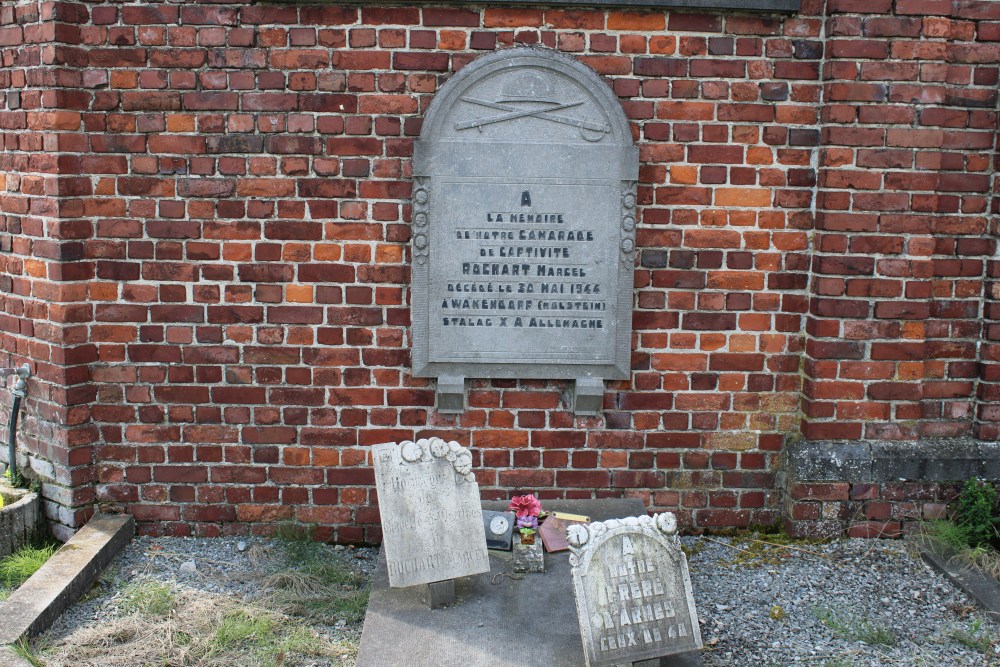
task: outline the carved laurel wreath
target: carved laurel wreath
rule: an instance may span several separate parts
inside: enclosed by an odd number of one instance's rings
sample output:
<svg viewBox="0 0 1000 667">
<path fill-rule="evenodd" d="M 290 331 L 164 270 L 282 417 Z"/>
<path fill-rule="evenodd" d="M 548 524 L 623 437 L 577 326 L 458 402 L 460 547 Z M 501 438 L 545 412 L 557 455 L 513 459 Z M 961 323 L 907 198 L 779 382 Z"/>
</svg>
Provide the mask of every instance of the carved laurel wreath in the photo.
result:
<svg viewBox="0 0 1000 667">
<path fill-rule="evenodd" d="M 655 535 L 656 530 L 667 538 L 671 543 L 678 543 L 676 517 L 673 513 L 667 512 L 651 516 L 630 517 L 622 519 L 614 519 L 602 522 L 595 522 L 588 525 L 576 524 L 570 526 L 567 533 L 567 538 L 570 548 L 570 566 L 577 567 L 581 562 L 583 553 L 587 544 L 611 530 L 624 527 Z"/>
<path fill-rule="evenodd" d="M 429 462 L 435 459 L 444 459 L 452 463 L 456 473 L 468 482 L 475 482 L 476 478 L 472 472 L 472 455 L 470 450 L 453 441 L 447 442 L 440 438 L 434 437 L 428 439 L 420 439 L 416 441 L 404 441 L 400 443 L 402 461 L 408 463 Z"/>
</svg>

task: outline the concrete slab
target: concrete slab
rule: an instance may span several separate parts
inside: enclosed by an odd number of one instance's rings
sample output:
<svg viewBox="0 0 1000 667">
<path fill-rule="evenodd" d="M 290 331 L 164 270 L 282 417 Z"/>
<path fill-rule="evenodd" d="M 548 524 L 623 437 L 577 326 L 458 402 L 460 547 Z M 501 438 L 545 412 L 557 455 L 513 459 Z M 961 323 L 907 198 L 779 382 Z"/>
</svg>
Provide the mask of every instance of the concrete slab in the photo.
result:
<svg viewBox="0 0 1000 667">
<path fill-rule="evenodd" d="M 976 567 L 961 564 L 951 559 L 949 555 L 938 553 L 928 549 L 921 549 L 921 557 L 933 567 L 942 573 L 964 592 L 971 597 L 988 613 L 989 617 L 995 621 L 1000 620 L 1000 583 Z"/>
<path fill-rule="evenodd" d="M 582 667 L 584 663 L 583 649 L 573 596 L 568 552 L 545 555 L 546 573 L 520 575 L 513 573 L 510 552 L 490 551 L 491 572 L 456 580 L 456 604 L 445 608 L 429 611 L 418 587 L 390 590 L 383 554 L 375 572 L 357 663 L 358 667 L 384 667 L 388 665 L 404 665 L 411 667 Z M 642 502 L 631 498 L 570 501 L 544 501 L 545 510 L 589 515 L 595 521 L 645 514 Z M 689 653 L 660 661 L 644 663 L 664 667 L 699 667 L 702 663 L 700 653 Z M 482 508 L 492 510 L 506 509 L 507 502 L 485 501 Z"/>
<path fill-rule="evenodd" d="M 134 519 L 130 516 L 97 514 L 67 542 L 27 581 L 0 605 L 0 646 L 14 643 L 23 637 L 37 634 L 47 629 L 62 612 L 92 586 L 100 572 L 131 539 L 134 534 Z"/>
</svg>

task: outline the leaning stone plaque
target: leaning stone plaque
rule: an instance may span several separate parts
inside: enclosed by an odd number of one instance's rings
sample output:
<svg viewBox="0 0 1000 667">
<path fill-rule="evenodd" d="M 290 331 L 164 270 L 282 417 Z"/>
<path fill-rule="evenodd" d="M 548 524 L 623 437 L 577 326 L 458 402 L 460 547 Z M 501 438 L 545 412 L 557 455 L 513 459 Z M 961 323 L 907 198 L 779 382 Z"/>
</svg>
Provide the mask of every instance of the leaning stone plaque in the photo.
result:
<svg viewBox="0 0 1000 667">
<path fill-rule="evenodd" d="M 570 57 L 542 48 L 512 48 L 480 57 L 454 75 L 432 101 L 415 148 L 412 223 L 413 284 L 412 323 L 414 376 L 438 378 L 438 409 L 443 412 L 463 411 L 465 377 L 559 379 L 576 379 L 576 412 L 595 415 L 601 408 L 604 379 L 623 379 L 629 376 L 635 243 L 638 155 L 624 111 L 611 89 L 589 68 Z"/>
<path fill-rule="evenodd" d="M 432 438 L 373 446 L 374 468 L 390 587 L 394 588 L 426 584 L 490 571 L 478 486 L 471 469 L 472 461 L 471 452 L 457 443 Z"/>
<path fill-rule="evenodd" d="M 673 514 L 665 513 L 651 517 L 645 516 L 570 526 L 568 533 L 575 599 L 587 667 L 602 667 L 652 659 L 701 649 L 702 644 L 687 564 L 676 534 L 676 520 Z"/>
</svg>

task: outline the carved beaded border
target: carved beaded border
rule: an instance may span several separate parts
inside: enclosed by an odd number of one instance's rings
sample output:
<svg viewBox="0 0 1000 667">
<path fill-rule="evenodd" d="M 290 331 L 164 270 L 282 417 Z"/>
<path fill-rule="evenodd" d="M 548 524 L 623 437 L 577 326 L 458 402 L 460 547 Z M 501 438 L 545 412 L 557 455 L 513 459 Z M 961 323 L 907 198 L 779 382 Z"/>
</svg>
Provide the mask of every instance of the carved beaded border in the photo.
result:
<svg viewBox="0 0 1000 667">
<path fill-rule="evenodd" d="M 630 517 L 622 519 L 614 519 L 602 522 L 593 522 L 588 525 L 574 524 L 569 527 L 567 537 L 571 551 L 569 560 L 572 567 L 576 567 L 580 564 L 583 550 L 589 542 L 614 529 L 622 527 L 640 531 L 655 536 L 658 532 L 672 543 L 679 546 L 677 535 L 677 521 L 674 513 L 666 512 L 651 516 Z"/>
<path fill-rule="evenodd" d="M 621 191 L 621 204 L 622 208 L 621 221 L 622 233 L 620 243 L 621 261 L 626 264 L 633 264 L 635 255 L 636 202 L 637 181 L 623 181 Z"/>
<path fill-rule="evenodd" d="M 415 260 L 420 264 L 425 264 L 429 255 L 429 230 L 428 226 L 429 218 L 430 178 L 426 177 L 414 177 L 414 183 L 412 223 L 413 221 L 413 250 Z"/>
<path fill-rule="evenodd" d="M 400 443 L 400 452 L 402 460 L 407 463 L 429 462 L 435 459 L 444 459 L 452 463 L 456 473 L 468 482 L 475 482 L 476 478 L 472 471 L 472 455 L 469 449 L 465 448 L 455 441 L 447 442 L 440 438 L 433 437 L 429 439 L 420 439 L 416 441 L 404 441 Z"/>
</svg>

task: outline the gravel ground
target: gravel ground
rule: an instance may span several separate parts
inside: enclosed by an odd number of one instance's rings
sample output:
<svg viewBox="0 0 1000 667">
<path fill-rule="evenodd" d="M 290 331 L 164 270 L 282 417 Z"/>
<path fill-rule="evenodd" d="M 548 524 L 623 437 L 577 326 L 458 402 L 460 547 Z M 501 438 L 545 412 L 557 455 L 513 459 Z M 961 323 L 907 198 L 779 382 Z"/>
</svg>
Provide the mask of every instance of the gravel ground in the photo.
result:
<svg viewBox="0 0 1000 667">
<path fill-rule="evenodd" d="M 693 554 L 690 560 L 692 583 L 706 647 L 705 664 L 712 666 L 824 665 L 829 667 L 882 665 L 921 666 L 997 665 L 998 625 L 986 620 L 971 599 L 913 554 L 912 547 L 903 542 L 852 539 L 817 545 L 796 545 L 800 550 L 764 548 L 762 554 L 755 551 L 761 544 L 739 540 L 684 538 Z"/>
<path fill-rule="evenodd" d="M 763 667 L 782 665 L 821 665 L 826 667 L 890 665 L 920 666 L 999 665 L 1000 628 L 974 609 L 972 601 L 913 554 L 905 542 L 846 540 L 817 545 L 796 543 L 790 548 L 777 548 L 740 538 L 684 538 L 705 647 L 706 666 Z M 46 636 L 44 644 L 63 642 L 76 631 L 105 623 L 120 614 L 121 591 L 129 581 L 153 580 L 174 585 L 176 590 L 254 599 L 261 594 L 256 575 L 271 562 L 277 544 L 267 540 L 163 538 L 140 538 L 133 541 L 114 562 L 89 598 L 66 611 Z M 320 634 L 335 640 L 359 641 L 361 623 L 349 625 L 342 621 L 332 626 L 313 626 Z M 337 549 L 367 575 L 373 570 L 377 551 L 369 548 Z M 323 662 L 308 665 L 339 664 Z"/>
<path fill-rule="evenodd" d="M 92 631 L 109 624 L 127 614 L 126 586 L 144 582 L 155 582 L 169 585 L 177 596 L 200 595 L 209 600 L 216 596 L 253 602 L 269 592 L 260 583 L 265 575 L 281 570 L 282 548 L 278 541 L 259 538 L 159 538 L 139 537 L 135 539 L 113 560 L 93 589 L 63 614 L 37 644 L 48 649 L 61 644 L 72 644 L 74 635 L 84 630 Z M 378 549 L 329 546 L 332 553 L 343 557 L 351 569 L 370 580 L 377 559 Z M 340 620 L 331 625 L 309 624 L 319 635 L 334 642 L 345 641 L 356 646 L 360 639 L 362 622 L 350 623 Z M 332 660 L 300 663 L 286 662 L 281 664 L 314 667 L 327 667 L 353 663 L 353 658 L 343 662 Z"/>
</svg>

